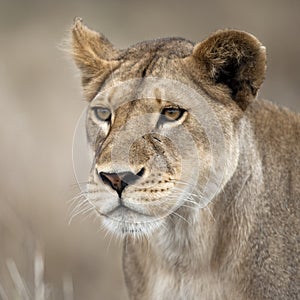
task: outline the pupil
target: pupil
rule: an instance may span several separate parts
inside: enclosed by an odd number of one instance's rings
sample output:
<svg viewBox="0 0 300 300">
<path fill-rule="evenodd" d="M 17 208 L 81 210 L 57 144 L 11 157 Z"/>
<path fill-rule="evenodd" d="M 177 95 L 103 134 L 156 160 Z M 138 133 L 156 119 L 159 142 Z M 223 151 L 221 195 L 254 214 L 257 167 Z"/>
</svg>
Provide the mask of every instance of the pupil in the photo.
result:
<svg viewBox="0 0 300 300">
<path fill-rule="evenodd" d="M 167 110 L 167 114 L 169 117 L 173 117 L 173 118 L 177 116 L 179 113 L 179 111 L 175 109 L 169 109 L 171 110 Z"/>
</svg>

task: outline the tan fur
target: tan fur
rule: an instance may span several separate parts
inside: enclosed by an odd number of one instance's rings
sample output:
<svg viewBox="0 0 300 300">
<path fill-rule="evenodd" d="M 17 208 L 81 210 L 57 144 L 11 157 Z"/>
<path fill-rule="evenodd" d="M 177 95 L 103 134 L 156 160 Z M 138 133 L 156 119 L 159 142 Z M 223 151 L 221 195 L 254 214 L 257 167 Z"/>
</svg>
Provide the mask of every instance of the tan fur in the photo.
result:
<svg viewBox="0 0 300 300">
<path fill-rule="evenodd" d="M 131 299 L 141 300 L 160 299 L 242 300 L 285 299 L 299 299 L 300 291 L 299 235 L 300 227 L 300 116 L 265 101 L 254 99 L 265 75 L 266 51 L 255 37 L 247 33 L 233 30 L 219 31 L 197 45 L 183 39 L 163 39 L 140 43 L 125 50 L 117 50 L 102 36 L 84 26 L 78 18 L 73 27 L 73 56 L 82 73 L 83 85 L 90 108 L 87 119 L 88 136 L 95 159 L 90 178 L 89 197 L 108 229 L 125 239 L 123 259 L 125 279 Z M 225 138 L 223 151 L 226 155 L 224 176 L 214 199 L 205 207 L 200 209 L 202 191 L 209 174 L 212 162 L 208 137 L 205 131 L 192 114 L 194 108 L 190 107 L 180 123 L 172 124 L 164 130 L 177 130 L 181 125 L 187 128 L 197 147 L 197 154 L 201 161 L 195 195 L 188 195 L 187 188 L 180 183 L 180 155 L 191 156 L 191 148 L 176 136 L 182 147 L 181 154 L 170 138 L 151 132 L 155 125 L 153 113 L 158 113 L 170 103 L 164 99 L 163 91 L 153 89 L 153 99 L 137 99 L 137 89 L 143 89 L 143 79 L 148 77 L 166 78 L 178 81 L 197 91 L 213 110 L 221 126 Z M 99 172 L 119 173 L 130 170 L 135 173 L 144 168 L 145 172 L 139 180 L 139 186 L 127 185 L 122 194 L 123 208 L 117 194 L 99 179 Z M 139 84 L 131 88 L 127 96 L 133 100 L 120 106 L 116 104 L 119 98 L 126 97 L 125 93 L 118 95 L 118 91 L 109 89 L 117 81 L 121 82 L 139 77 Z M 112 110 L 110 125 L 96 120 L 92 107 L 107 106 Z M 127 160 L 123 159 L 122 147 L 129 139 L 133 138 Z M 149 114 L 147 122 L 139 124 L 135 119 Z M 101 92 L 107 89 L 110 93 L 104 97 Z M 137 136 L 142 129 L 148 134 Z M 194 204 L 188 201 L 193 198 Z"/>
</svg>

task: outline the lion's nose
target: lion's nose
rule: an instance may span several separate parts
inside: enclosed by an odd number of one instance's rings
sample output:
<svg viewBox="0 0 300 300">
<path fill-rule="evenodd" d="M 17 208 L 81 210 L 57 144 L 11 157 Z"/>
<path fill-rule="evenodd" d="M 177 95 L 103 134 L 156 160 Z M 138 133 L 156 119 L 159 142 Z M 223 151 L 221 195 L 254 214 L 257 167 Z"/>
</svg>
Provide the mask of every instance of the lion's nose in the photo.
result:
<svg viewBox="0 0 300 300">
<path fill-rule="evenodd" d="M 131 172 L 125 172 L 115 173 L 101 172 L 100 171 L 99 176 L 105 184 L 109 185 L 114 190 L 118 193 L 118 194 L 121 199 L 121 195 L 126 186 L 133 184 L 141 177 L 143 176 L 145 169 L 143 168 L 136 174 L 135 174 Z"/>
</svg>

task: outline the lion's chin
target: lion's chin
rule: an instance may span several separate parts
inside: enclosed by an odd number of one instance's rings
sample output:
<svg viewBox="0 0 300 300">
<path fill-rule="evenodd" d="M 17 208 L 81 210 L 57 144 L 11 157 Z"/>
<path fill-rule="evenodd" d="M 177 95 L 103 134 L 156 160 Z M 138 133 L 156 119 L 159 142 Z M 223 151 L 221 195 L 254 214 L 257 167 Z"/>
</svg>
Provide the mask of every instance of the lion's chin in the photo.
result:
<svg viewBox="0 0 300 300">
<path fill-rule="evenodd" d="M 109 213 L 104 215 L 103 216 L 103 224 L 106 230 L 107 230 L 119 238 L 124 238 L 129 235 L 135 238 L 149 237 L 153 232 L 161 226 L 163 219 L 156 217 L 139 213 L 123 206 L 119 206 Z"/>
</svg>

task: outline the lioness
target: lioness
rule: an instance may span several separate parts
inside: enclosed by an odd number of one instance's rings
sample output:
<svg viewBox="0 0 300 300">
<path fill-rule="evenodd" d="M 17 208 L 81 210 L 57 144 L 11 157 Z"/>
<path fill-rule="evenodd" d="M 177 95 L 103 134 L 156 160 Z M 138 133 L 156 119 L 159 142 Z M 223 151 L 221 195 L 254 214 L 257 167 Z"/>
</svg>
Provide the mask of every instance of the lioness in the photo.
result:
<svg viewBox="0 0 300 300">
<path fill-rule="evenodd" d="M 86 122 L 88 141 L 94 158 L 87 187 L 87 198 L 109 231 L 124 239 L 123 268 L 130 298 L 138 300 L 159 299 L 199 299 L 203 300 L 224 299 L 252 300 L 269 299 L 300 299 L 299 245 L 300 215 L 300 116 L 256 97 L 265 75 L 266 57 L 265 49 L 255 37 L 245 32 L 233 30 L 220 30 L 198 44 L 179 38 L 169 38 L 143 42 L 124 50 L 118 50 L 103 36 L 85 26 L 77 17 L 72 28 L 72 55 L 81 73 L 84 94 L 89 103 Z"/>
</svg>

